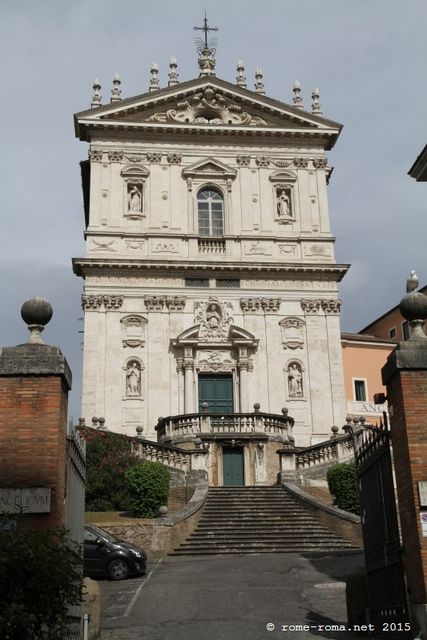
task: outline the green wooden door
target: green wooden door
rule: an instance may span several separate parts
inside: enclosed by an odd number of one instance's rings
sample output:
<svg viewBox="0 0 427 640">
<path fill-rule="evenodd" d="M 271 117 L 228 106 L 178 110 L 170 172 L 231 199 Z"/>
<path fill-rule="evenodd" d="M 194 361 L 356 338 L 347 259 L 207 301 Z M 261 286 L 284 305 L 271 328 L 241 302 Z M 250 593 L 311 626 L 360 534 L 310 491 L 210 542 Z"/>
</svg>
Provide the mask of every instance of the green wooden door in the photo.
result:
<svg viewBox="0 0 427 640">
<path fill-rule="evenodd" d="M 203 402 L 207 402 L 209 406 L 209 413 L 222 414 L 228 414 L 233 413 L 234 409 L 233 396 L 233 383 L 231 375 L 221 375 L 199 375 L 198 381 L 199 401 L 199 411 L 202 411 L 202 406 Z"/>
<path fill-rule="evenodd" d="M 229 486 L 244 485 L 244 467 L 243 448 L 229 448 L 223 447 L 223 482 L 224 486 Z"/>
</svg>

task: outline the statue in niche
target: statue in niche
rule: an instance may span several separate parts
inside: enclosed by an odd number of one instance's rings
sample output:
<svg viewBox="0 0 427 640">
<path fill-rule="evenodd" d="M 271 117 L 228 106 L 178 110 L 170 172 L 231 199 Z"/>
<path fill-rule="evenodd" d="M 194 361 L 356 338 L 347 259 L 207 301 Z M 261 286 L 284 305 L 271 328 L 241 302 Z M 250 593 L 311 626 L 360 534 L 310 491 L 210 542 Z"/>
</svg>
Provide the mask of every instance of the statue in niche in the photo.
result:
<svg viewBox="0 0 427 640">
<path fill-rule="evenodd" d="M 291 218 L 290 201 L 289 197 L 284 189 L 278 191 L 277 196 L 278 196 L 277 205 L 277 214 L 279 218 Z"/>
<path fill-rule="evenodd" d="M 139 397 L 141 394 L 141 369 L 140 364 L 136 361 L 132 361 L 128 363 L 126 370 L 126 395 L 129 397 Z"/>
<path fill-rule="evenodd" d="M 206 317 L 207 323 L 211 329 L 218 329 L 220 325 L 221 315 L 216 305 L 212 304 L 208 306 L 206 313 Z"/>
<path fill-rule="evenodd" d="M 301 367 L 297 363 L 293 363 L 289 365 L 287 372 L 288 378 L 288 390 L 290 398 L 303 397 L 303 383 Z"/>
<path fill-rule="evenodd" d="M 133 184 L 130 189 L 128 199 L 128 203 L 129 211 L 135 213 L 141 213 L 141 193 L 136 184 Z"/>
</svg>

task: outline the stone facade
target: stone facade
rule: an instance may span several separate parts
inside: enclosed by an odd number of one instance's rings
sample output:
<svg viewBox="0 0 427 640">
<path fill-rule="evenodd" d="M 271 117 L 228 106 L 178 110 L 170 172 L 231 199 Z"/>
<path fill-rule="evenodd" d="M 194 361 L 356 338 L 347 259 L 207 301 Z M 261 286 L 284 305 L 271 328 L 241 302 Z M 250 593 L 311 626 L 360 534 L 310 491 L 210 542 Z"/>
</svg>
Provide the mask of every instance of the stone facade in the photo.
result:
<svg viewBox="0 0 427 640">
<path fill-rule="evenodd" d="M 262 412 L 279 415 L 284 405 L 295 420 L 294 435 L 297 445 L 309 445 L 329 438 L 331 425 L 344 422 L 345 406 L 337 286 L 349 266 L 335 263 L 327 200 L 328 169 L 325 151 L 333 146 L 342 126 L 330 120 L 207 75 L 202 78 L 76 114 L 77 137 L 90 143 L 89 160 L 82 164 L 87 246 L 86 257 L 74 259 L 74 273 L 85 278 L 83 305 L 85 316 L 83 398 L 83 416 L 104 416 L 109 429 L 131 435 L 142 427 L 145 438 L 155 439 L 157 418 L 199 412 L 199 377 L 209 374 L 231 376 L 233 411 L 247 414 L 258 401 Z"/>
</svg>

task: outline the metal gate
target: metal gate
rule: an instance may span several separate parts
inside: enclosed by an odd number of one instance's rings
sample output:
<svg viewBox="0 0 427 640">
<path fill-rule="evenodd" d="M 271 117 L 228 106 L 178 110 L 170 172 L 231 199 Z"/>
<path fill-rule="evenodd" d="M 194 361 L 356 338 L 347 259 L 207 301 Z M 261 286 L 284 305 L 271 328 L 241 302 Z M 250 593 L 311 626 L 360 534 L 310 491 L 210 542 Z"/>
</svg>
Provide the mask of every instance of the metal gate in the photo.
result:
<svg viewBox="0 0 427 640">
<path fill-rule="evenodd" d="M 393 480 L 392 461 L 390 446 L 391 442 L 391 434 L 388 428 L 386 413 L 384 418 L 380 426 L 363 431 L 358 437 L 359 441 L 356 450 L 356 462 L 359 485 L 362 522 L 368 589 L 369 622 L 380 628 L 382 622 L 407 622 L 408 613 L 403 564 Z"/>
</svg>

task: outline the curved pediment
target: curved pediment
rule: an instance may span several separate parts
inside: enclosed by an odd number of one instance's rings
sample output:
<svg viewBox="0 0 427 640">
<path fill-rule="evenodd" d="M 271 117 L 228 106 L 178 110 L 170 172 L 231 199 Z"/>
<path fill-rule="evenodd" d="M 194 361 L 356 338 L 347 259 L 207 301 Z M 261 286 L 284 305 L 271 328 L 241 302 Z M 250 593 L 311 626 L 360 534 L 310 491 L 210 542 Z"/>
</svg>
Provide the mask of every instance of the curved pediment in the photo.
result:
<svg viewBox="0 0 427 640">
<path fill-rule="evenodd" d="M 217 336 L 212 340 L 204 333 L 202 324 L 198 324 L 187 329 L 177 336 L 172 342 L 172 346 L 205 346 L 214 342 L 218 342 L 226 343 L 229 347 L 240 346 L 257 347 L 259 341 L 252 333 L 241 327 L 234 325 L 230 325 L 227 335 Z"/>
</svg>

